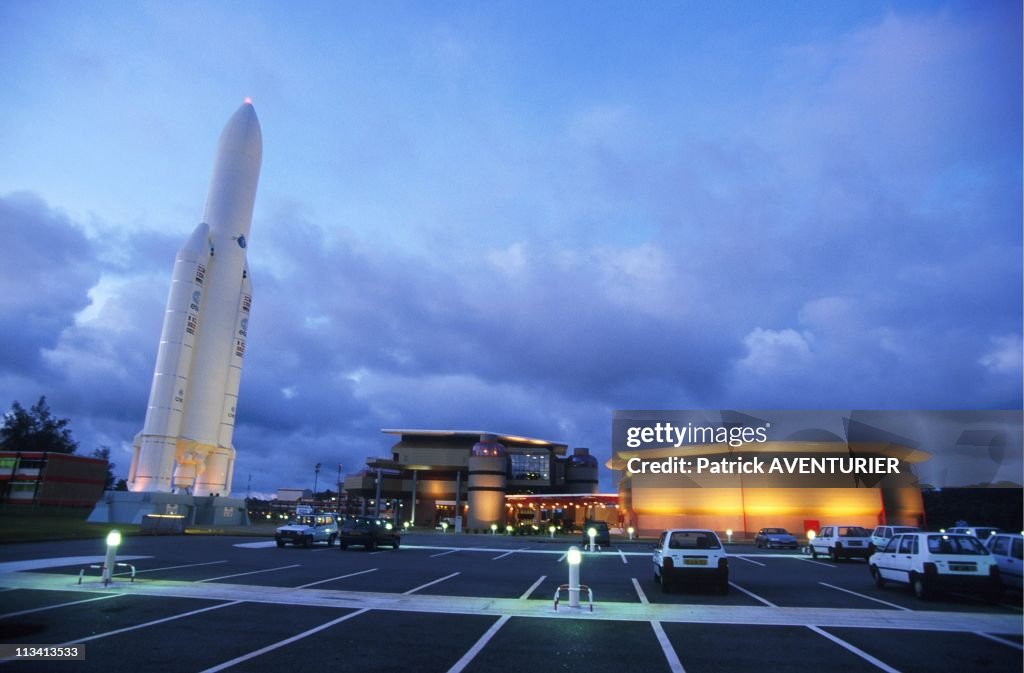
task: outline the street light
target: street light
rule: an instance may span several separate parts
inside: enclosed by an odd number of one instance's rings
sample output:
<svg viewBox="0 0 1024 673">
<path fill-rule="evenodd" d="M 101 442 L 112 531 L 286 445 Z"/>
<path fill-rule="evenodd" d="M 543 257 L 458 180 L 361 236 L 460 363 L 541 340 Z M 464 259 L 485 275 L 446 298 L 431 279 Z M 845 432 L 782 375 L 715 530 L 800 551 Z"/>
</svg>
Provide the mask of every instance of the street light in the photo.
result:
<svg viewBox="0 0 1024 673">
<path fill-rule="evenodd" d="M 315 478 L 313 494 L 314 501 L 316 501 L 318 486 L 318 476 L 321 469 L 321 463 L 317 463 L 315 466 Z"/>
<path fill-rule="evenodd" d="M 728 540 L 728 544 L 732 542 L 733 529 L 727 529 L 726 532 Z"/>
<path fill-rule="evenodd" d="M 441 522 L 442 532 L 446 533 L 448 526 L 449 525 L 447 521 L 443 521 Z"/>
<path fill-rule="evenodd" d="M 492 535 L 495 535 L 498 527 L 496 523 L 492 523 L 490 527 Z"/>
<path fill-rule="evenodd" d="M 109 532 L 106 539 L 107 548 L 102 573 L 102 581 L 106 587 L 112 579 L 113 570 L 115 566 L 116 552 L 122 538 L 120 532 L 115 529 Z"/>
<path fill-rule="evenodd" d="M 579 549 L 575 546 L 571 546 L 567 553 L 567 560 L 569 568 L 569 580 L 568 585 L 569 603 L 569 607 L 580 608 L 579 597 L 580 592 L 579 567 L 581 560 L 581 554 Z"/>
<path fill-rule="evenodd" d="M 595 527 L 590 527 L 587 532 L 590 540 L 589 547 L 590 545 L 589 551 L 594 553 L 595 549 L 595 538 L 597 534 L 597 531 Z M 577 603 L 578 601 L 578 594 L 577 596 Z"/>
<path fill-rule="evenodd" d="M 556 527 L 554 525 L 550 525 L 548 529 L 551 539 L 553 539 L 556 531 Z"/>
<path fill-rule="evenodd" d="M 627 529 L 627 531 L 629 536 L 629 540 L 633 540 L 633 537 L 635 532 L 635 528 L 631 526 Z"/>
</svg>

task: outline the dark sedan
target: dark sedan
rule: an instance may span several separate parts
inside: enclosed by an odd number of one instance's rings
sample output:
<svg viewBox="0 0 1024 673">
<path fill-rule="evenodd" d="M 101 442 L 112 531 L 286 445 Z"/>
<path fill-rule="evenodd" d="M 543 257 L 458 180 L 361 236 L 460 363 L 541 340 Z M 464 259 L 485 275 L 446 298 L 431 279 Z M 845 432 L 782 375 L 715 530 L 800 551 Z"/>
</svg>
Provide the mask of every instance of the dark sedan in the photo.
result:
<svg viewBox="0 0 1024 673">
<path fill-rule="evenodd" d="M 757 534 L 755 538 L 755 543 L 758 548 L 765 547 L 770 548 L 789 548 L 796 549 L 798 545 L 796 538 L 784 528 L 762 528 Z"/>
<path fill-rule="evenodd" d="M 344 521 L 339 531 L 338 538 L 339 545 L 342 550 L 346 550 L 349 545 L 360 545 L 371 551 L 376 550 L 378 546 L 385 546 L 389 545 L 396 550 L 400 547 L 400 531 L 387 521 L 369 518 L 352 518 Z"/>
</svg>

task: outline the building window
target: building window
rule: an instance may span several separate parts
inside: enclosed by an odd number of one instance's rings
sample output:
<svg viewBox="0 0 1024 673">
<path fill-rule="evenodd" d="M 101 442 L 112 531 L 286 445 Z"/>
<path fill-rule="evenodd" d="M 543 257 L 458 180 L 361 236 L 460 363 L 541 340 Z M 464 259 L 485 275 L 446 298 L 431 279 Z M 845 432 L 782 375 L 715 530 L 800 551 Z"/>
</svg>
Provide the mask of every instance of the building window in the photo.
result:
<svg viewBox="0 0 1024 673">
<path fill-rule="evenodd" d="M 510 456 L 511 466 L 511 479 L 521 481 L 550 481 L 550 458 L 548 453 L 541 454 L 514 454 Z"/>
</svg>

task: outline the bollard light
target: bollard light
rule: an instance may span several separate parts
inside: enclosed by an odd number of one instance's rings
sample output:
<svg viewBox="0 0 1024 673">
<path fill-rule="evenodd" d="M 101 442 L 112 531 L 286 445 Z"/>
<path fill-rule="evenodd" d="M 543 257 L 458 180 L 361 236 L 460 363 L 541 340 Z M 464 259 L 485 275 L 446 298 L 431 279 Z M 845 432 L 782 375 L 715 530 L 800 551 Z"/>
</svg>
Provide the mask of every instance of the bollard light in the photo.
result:
<svg viewBox="0 0 1024 673">
<path fill-rule="evenodd" d="M 492 523 L 490 527 L 492 535 L 495 535 L 498 527 L 496 523 Z"/>
<path fill-rule="evenodd" d="M 727 529 L 726 532 L 729 544 L 730 543 L 732 542 L 733 530 L 731 529 Z"/>
<path fill-rule="evenodd" d="M 946 529 L 944 528 L 940 528 L 940 533 L 946 533 Z"/>
<path fill-rule="evenodd" d="M 406 531 L 408 531 L 411 522 L 407 521 L 403 523 L 403 526 Z"/>
<path fill-rule="evenodd" d="M 392 530 L 393 528 L 393 524 L 389 522 L 387 524 L 386 522 L 385 529 L 388 530 Z"/>
<path fill-rule="evenodd" d="M 635 528 L 631 526 L 627 529 L 627 531 L 629 536 L 629 540 L 633 540 L 633 537 L 635 532 Z"/>
<path fill-rule="evenodd" d="M 121 542 L 121 533 L 116 529 L 109 532 L 106 539 L 107 549 L 102 570 L 102 580 L 105 587 L 111 582 L 114 568 L 116 564 L 116 551 Z"/>
<path fill-rule="evenodd" d="M 514 531 L 514 527 L 511 525 L 507 525 L 506 527 L 506 531 L 507 535 L 511 535 Z"/>
<path fill-rule="evenodd" d="M 553 539 L 555 533 L 557 529 L 554 525 L 550 525 L 548 529 L 551 538 Z"/>
<path fill-rule="evenodd" d="M 816 532 L 813 530 L 808 530 L 807 533 L 807 538 L 809 541 L 813 541 L 816 537 Z"/>
<path fill-rule="evenodd" d="M 590 527 L 587 532 L 589 537 L 590 541 L 589 545 L 590 547 L 589 551 L 594 552 L 595 550 L 595 539 L 597 532 L 596 528 Z"/>
<path fill-rule="evenodd" d="M 566 557 L 569 567 L 569 579 L 568 584 L 569 606 L 575 608 L 580 608 L 579 600 L 580 588 L 579 569 L 581 558 L 580 550 L 575 546 L 571 546 L 568 551 Z"/>
<path fill-rule="evenodd" d="M 444 534 L 447 530 L 448 526 L 448 522 L 446 521 L 442 521 L 441 525 L 442 529 L 442 531 Z"/>
</svg>

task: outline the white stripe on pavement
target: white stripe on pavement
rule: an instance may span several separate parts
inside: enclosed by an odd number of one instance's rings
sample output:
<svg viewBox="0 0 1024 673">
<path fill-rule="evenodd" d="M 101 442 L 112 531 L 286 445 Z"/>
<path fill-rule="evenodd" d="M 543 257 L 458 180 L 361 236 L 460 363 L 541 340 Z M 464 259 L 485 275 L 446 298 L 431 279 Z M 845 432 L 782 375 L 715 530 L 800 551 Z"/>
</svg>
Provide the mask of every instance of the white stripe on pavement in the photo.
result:
<svg viewBox="0 0 1024 673">
<path fill-rule="evenodd" d="M 998 636 L 980 632 L 973 632 L 977 635 L 982 637 L 1020 650 L 1024 650 L 1024 645 L 1013 641 L 1007 640 Z"/>
<path fill-rule="evenodd" d="M 433 585 L 444 581 L 460 574 L 461 573 L 457 571 L 446 576 L 432 581 L 410 590 L 403 593 L 403 595 L 407 595 L 415 593 L 422 589 L 426 588 Z"/>
<path fill-rule="evenodd" d="M 314 582 L 294 587 L 297 589 L 302 589 L 333 581 L 374 572 L 378 570 L 378 568 L 371 569 L 355 572 L 340 576 Z"/>
<path fill-rule="evenodd" d="M 801 561 L 818 565 L 831 568 L 835 568 L 836 566 L 832 564 L 822 562 L 806 558 L 798 557 L 793 557 Z"/>
<path fill-rule="evenodd" d="M 740 586 L 734 582 L 730 580 L 729 584 L 742 592 L 768 606 L 769 607 L 777 608 L 778 606 L 763 598 Z"/>
<path fill-rule="evenodd" d="M 245 602 L 240 600 L 236 600 L 183 613 L 115 630 L 73 640 L 62 643 L 61 646 L 71 645 L 81 643 L 136 630 L 150 626 L 159 624 L 235 605 Z"/>
<path fill-rule="evenodd" d="M 480 638 L 449 670 L 448 673 L 461 673 L 466 667 L 511 617 L 506 615 L 499 618 Z"/>
<path fill-rule="evenodd" d="M 215 673 L 292 643 L 309 636 L 347 620 L 369 611 L 369 608 L 363 608 L 326 623 L 322 625 L 260 649 L 245 655 L 240 656 L 211 668 L 206 669 L 200 673 Z"/>
<path fill-rule="evenodd" d="M 900 610 L 911 611 L 910 609 L 902 606 L 869 596 L 823 582 L 819 582 L 821 585 L 857 596 L 869 600 L 895 608 Z"/>
<path fill-rule="evenodd" d="M 871 655 L 843 640 L 831 634 L 816 626 L 810 625 L 806 627 L 821 635 L 869 662 L 887 673 L 900 673 L 898 670 L 893 668 Z"/>
<path fill-rule="evenodd" d="M 621 557 L 624 564 L 628 564 L 625 554 L 624 554 L 622 549 L 619 549 L 618 551 Z"/>
<path fill-rule="evenodd" d="M 526 549 L 524 548 L 522 549 L 513 550 L 495 557 L 491 560 L 498 560 L 506 557 L 517 552 L 526 551 Z"/>
<path fill-rule="evenodd" d="M 98 597 L 68 602 L 10 613 L 0 615 L 0 620 L 57 608 L 113 598 L 125 595 L 117 592 L 117 594 L 108 594 Z"/>
<path fill-rule="evenodd" d="M 285 569 L 300 567 L 301 564 L 293 564 L 290 565 L 266 569 L 233 574 L 229 575 L 205 579 L 196 581 L 199 583 L 210 582 L 219 580 L 256 574 L 275 571 Z"/>
<path fill-rule="evenodd" d="M 650 623 L 658 641 L 661 646 L 670 669 L 674 673 L 686 673 L 660 622 L 653 619 Z M 642 605 L 648 605 L 649 601 L 636 578 L 631 578 L 636 591 Z"/>
<path fill-rule="evenodd" d="M 144 573 L 155 572 L 166 570 L 211 565 L 227 563 L 227 560 L 221 560 L 219 561 L 215 561 L 198 563 L 156 568 L 140 570 L 136 570 L 136 575 Z M 114 576 L 127 575 L 131 575 L 131 570 L 118 573 L 114 573 Z"/>
<path fill-rule="evenodd" d="M 766 564 L 756 561 L 750 559 L 743 556 L 733 554 L 729 557 L 736 558 L 765 568 Z"/>
<path fill-rule="evenodd" d="M 546 578 L 543 574 L 524 594 L 519 597 L 520 600 L 526 600 L 533 592 Z"/>
<path fill-rule="evenodd" d="M 458 549 L 451 549 L 451 550 L 431 555 L 430 558 L 433 558 L 443 556 L 461 551 Z"/>
</svg>

